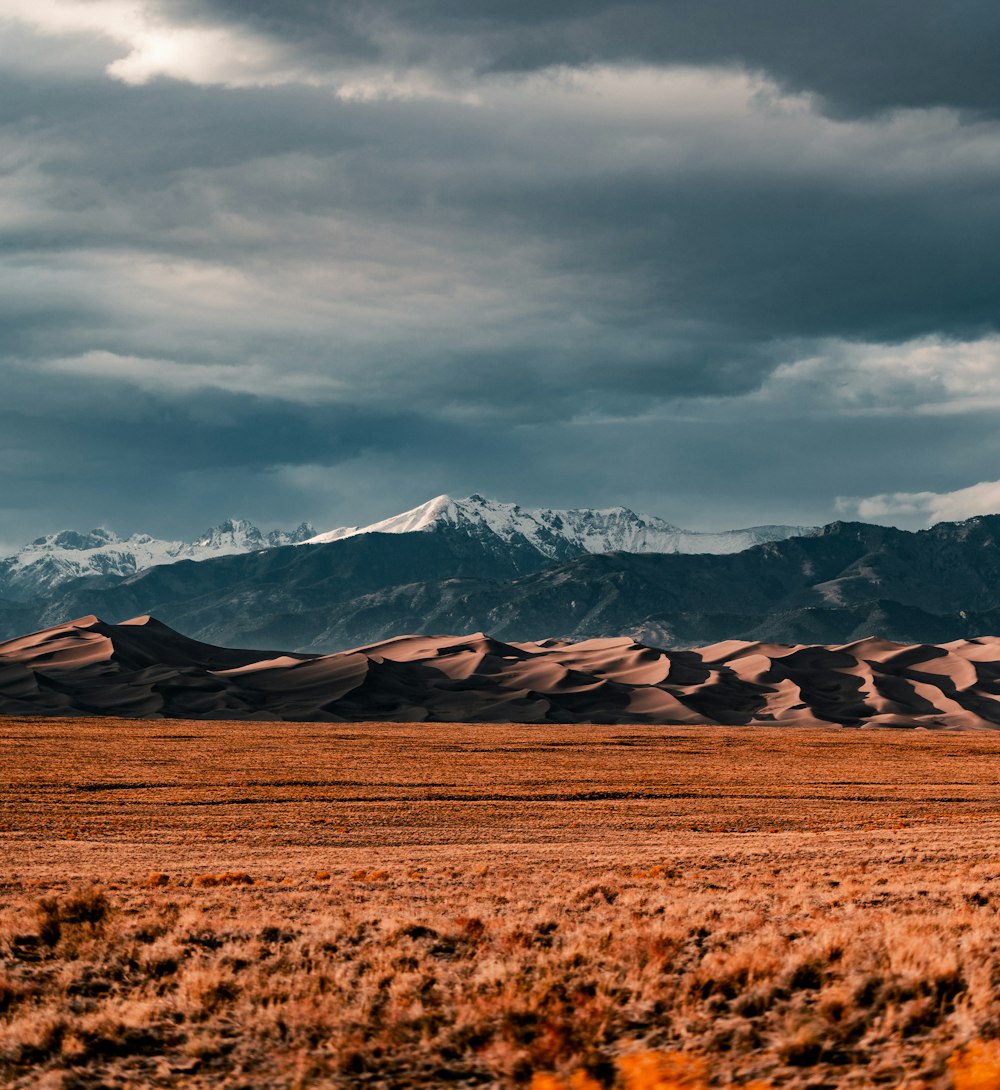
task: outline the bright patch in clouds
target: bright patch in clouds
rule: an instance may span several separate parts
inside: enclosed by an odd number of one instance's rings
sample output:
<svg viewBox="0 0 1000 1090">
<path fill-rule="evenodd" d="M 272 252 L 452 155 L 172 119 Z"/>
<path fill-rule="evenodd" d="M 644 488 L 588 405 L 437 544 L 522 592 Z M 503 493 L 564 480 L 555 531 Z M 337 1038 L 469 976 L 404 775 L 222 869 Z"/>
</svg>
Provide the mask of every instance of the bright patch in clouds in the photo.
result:
<svg viewBox="0 0 1000 1090">
<path fill-rule="evenodd" d="M 272 45 L 245 32 L 222 27 L 200 26 L 177 26 L 158 16 L 154 8 L 129 0 L 96 0 L 82 3 L 77 0 L 6 0 L 4 18 L 25 24 L 40 33 L 55 36 L 90 34 L 119 43 L 127 50 L 126 55 L 108 65 L 106 71 L 112 77 L 133 85 L 143 84 L 160 75 L 198 83 L 249 83 L 272 67 L 276 59 Z"/>
<path fill-rule="evenodd" d="M 288 401 L 310 403 L 320 397 L 330 399 L 343 385 L 330 375 L 312 375 L 300 372 L 278 373 L 272 368 L 256 363 L 224 364 L 202 364 L 119 355 L 105 351 L 90 351 L 79 356 L 49 361 L 45 369 L 55 373 L 121 382 L 165 394 L 184 395 L 197 390 L 216 389 L 232 394 L 244 394 Z"/>
<path fill-rule="evenodd" d="M 929 337 L 892 345 L 828 342 L 821 353 L 778 367 L 763 388 L 762 397 L 820 403 L 828 412 L 887 415 L 903 412 L 927 415 L 947 415 L 1000 409 L 1000 337 L 991 336 L 980 339 L 961 341 Z"/>
<path fill-rule="evenodd" d="M 152 5 L 128 0 L 98 0 L 82 3 L 77 0 L 7 0 L 3 18 L 20 22 L 40 33 L 55 36 L 89 34 L 115 41 L 128 51 L 106 67 L 107 75 L 131 85 L 140 85 L 162 76 L 193 83 L 235 86 L 269 85 L 302 80 L 303 75 L 273 43 L 242 28 L 199 24 L 188 26 L 176 24 Z"/>
<path fill-rule="evenodd" d="M 119 43 L 127 52 L 106 66 L 108 76 L 132 86 L 143 85 L 162 76 L 203 86 L 260 87 L 294 84 L 329 88 L 344 101 L 370 101 L 384 99 L 454 99 L 473 105 L 479 100 L 471 91 L 454 92 L 432 75 L 413 70 L 393 71 L 351 68 L 339 71 L 302 64 L 289 49 L 244 27 L 199 23 L 188 25 L 174 21 L 167 7 L 125 0 L 6 0 L 0 21 L 18 22 L 46 36 L 91 35 Z"/>
<path fill-rule="evenodd" d="M 837 506 L 842 513 L 853 514 L 865 521 L 918 523 L 927 526 L 946 521 L 960 521 L 980 515 L 1000 513 L 1000 481 L 987 481 L 950 492 L 900 492 L 877 495 L 861 499 L 839 498 Z"/>
</svg>

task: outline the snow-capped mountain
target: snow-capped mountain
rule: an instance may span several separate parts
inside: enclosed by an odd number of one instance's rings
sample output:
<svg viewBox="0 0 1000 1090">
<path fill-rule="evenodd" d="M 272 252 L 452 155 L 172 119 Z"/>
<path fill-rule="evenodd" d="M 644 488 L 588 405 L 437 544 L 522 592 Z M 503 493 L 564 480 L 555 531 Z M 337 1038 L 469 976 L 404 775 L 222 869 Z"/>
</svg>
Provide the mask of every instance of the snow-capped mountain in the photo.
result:
<svg viewBox="0 0 1000 1090">
<path fill-rule="evenodd" d="M 192 542 L 162 540 L 139 532 L 123 540 L 112 530 L 100 528 L 84 533 L 68 530 L 38 538 L 0 562 L 0 594 L 15 599 L 26 599 L 41 591 L 48 591 L 72 579 L 87 576 L 127 576 L 152 566 L 249 552 L 302 542 L 315 534 L 315 528 L 303 522 L 295 531 L 276 530 L 265 533 L 248 521 L 230 518 Z"/>
<path fill-rule="evenodd" d="M 209 530 L 194 541 L 166 540 L 139 533 L 123 539 L 107 528 L 83 533 L 67 530 L 41 537 L 0 561 L 0 598 L 22 603 L 51 594 L 73 579 L 84 577 L 124 578 L 157 566 L 250 553 L 288 545 L 323 544 L 368 534 L 405 534 L 437 532 L 460 541 L 472 541 L 505 572 L 508 565 L 521 572 L 587 555 L 611 552 L 648 553 L 735 553 L 761 543 L 814 533 L 813 527 L 763 526 L 712 533 L 685 530 L 654 516 L 640 515 L 624 507 L 567 510 L 523 507 L 474 495 L 460 500 L 441 495 L 411 510 L 367 526 L 344 527 L 319 534 L 306 522 L 293 531 L 276 530 L 265 532 L 246 520 L 230 519 Z"/>
<path fill-rule="evenodd" d="M 637 514 L 624 506 L 601 509 L 571 509 L 527 508 L 474 495 L 460 500 L 443 494 L 416 508 L 367 526 L 338 528 L 309 538 L 304 544 L 319 544 L 370 533 L 400 534 L 455 529 L 473 537 L 510 546 L 530 546 L 551 559 L 618 551 L 637 553 L 736 553 L 761 543 L 816 533 L 816 527 L 770 525 L 717 532 L 702 532 L 682 529 L 655 516 Z"/>
</svg>

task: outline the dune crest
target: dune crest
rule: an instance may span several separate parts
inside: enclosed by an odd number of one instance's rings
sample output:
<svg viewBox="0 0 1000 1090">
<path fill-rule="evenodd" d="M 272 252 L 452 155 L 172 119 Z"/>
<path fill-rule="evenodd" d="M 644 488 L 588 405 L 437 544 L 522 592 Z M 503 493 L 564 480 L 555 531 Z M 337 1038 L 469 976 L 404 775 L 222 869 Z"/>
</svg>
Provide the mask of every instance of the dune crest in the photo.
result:
<svg viewBox="0 0 1000 1090">
<path fill-rule="evenodd" d="M 886 726 L 1000 730 L 1000 638 L 986 637 L 943 645 L 903 644 L 872 638 L 841 645 L 784 645 L 728 641 L 697 650 L 665 651 L 626 638 L 506 643 L 479 632 L 468 636 L 407 636 L 326 656 L 215 647 L 187 638 L 148 616 L 110 625 L 90 615 L 0 644 L 0 714 L 328 721 L 549 722 Z"/>
</svg>

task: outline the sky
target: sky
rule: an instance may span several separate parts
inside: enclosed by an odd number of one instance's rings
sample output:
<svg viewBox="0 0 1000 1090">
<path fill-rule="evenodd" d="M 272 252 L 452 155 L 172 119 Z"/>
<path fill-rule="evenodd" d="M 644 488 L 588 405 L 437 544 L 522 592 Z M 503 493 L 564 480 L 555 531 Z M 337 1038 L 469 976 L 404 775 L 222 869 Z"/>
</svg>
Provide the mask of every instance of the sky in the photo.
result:
<svg viewBox="0 0 1000 1090">
<path fill-rule="evenodd" d="M 1000 8 L 993 0 L 842 0 L 838 4 L 780 0 L 377 0 L 3 0 L 0 32 L 0 542 L 11 545 L 66 526 L 189 536 L 233 514 L 273 527 L 309 520 L 321 529 L 382 518 L 444 492 L 550 506 L 629 506 L 695 529 L 859 518 L 912 528 L 1000 509 L 1000 75 L 995 57 Z"/>
</svg>

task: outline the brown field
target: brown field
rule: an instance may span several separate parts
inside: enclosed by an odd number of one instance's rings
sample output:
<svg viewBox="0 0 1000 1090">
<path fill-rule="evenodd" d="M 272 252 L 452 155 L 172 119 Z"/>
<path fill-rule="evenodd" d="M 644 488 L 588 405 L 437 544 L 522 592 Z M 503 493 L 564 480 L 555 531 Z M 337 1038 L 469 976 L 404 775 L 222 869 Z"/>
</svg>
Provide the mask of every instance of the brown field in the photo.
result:
<svg viewBox="0 0 1000 1090">
<path fill-rule="evenodd" d="M 6 718 L 0 729 L 0 1085 L 27 1088 L 165 1087 L 520 1086 L 544 1090 L 643 1090 L 748 1084 L 818 1090 L 827 1087 L 1000 1088 L 1000 736 L 995 734 L 700 727 L 354 725 Z"/>
</svg>

